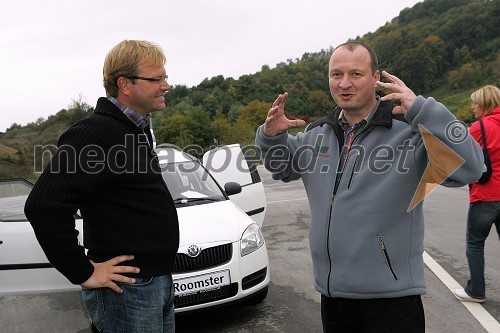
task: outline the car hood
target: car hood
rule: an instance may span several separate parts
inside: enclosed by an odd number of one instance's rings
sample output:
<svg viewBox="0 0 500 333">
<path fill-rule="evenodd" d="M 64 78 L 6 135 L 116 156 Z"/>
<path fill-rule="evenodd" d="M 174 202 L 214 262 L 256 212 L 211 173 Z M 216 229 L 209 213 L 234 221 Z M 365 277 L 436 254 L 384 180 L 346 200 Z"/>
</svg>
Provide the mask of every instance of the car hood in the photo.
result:
<svg viewBox="0 0 500 333">
<path fill-rule="evenodd" d="M 251 218 L 229 200 L 224 201 L 185 207 L 181 207 L 177 209 L 180 233 L 180 247 L 191 244 L 197 244 L 227 242 L 234 242 L 239 240 L 247 227 L 254 222 Z"/>
</svg>

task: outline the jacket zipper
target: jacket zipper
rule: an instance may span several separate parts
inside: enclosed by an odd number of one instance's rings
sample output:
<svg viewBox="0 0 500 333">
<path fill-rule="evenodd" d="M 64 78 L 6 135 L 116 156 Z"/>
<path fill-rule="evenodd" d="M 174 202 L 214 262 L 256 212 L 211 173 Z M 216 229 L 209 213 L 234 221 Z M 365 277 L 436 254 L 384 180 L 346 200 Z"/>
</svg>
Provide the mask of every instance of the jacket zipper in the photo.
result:
<svg viewBox="0 0 500 333">
<path fill-rule="evenodd" d="M 329 283 L 331 275 L 332 264 L 332 260 L 330 254 L 329 243 L 329 239 L 331 222 L 331 218 L 333 206 L 335 199 L 342 177 L 344 170 L 340 172 L 337 171 L 332 196 L 330 201 L 329 214 L 329 218 L 328 229 L 326 234 L 327 240 L 326 239 L 327 248 L 327 252 L 330 264 L 330 267 L 328 275 L 327 284 L 327 291 L 330 296 L 330 283 Z M 339 144 L 339 148 L 340 152 L 343 149 L 344 141 L 339 139 L 338 135 L 337 137 Z M 340 158 L 337 167 L 338 171 L 340 163 L 344 163 L 345 162 L 341 159 Z M 355 167 L 360 154 L 358 150 L 358 153 L 354 165 Z M 348 184 L 350 185 L 353 176 L 352 173 Z M 357 134 L 352 143 L 356 140 L 357 136 L 363 132 L 363 131 Z M 349 153 L 347 153 L 347 160 L 345 161 L 346 164 L 348 161 Z"/>
<path fill-rule="evenodd" d="M 378 236 L 379 245 L 381 250 L 383 254 L 389 269 L 393 276 L 394 280 L 398 281 L 398 278 L 393 268 L 387 249 L 385 243 L 384 237 L 382 236 Z"/>
<path fill-rule="evenodd" d="M 333 190 L 332 196 L 329 205 L 329 215 L 328 228 L 326 234 L 326 243 L 328 259 L 330 264 L 326 285 L 328 295 L 331 297 L 330 286 L 330 282 L 332 266 L 332 259 L 330 254 L 329 239 L 331 223 L 331 219 L 332 211 L 336 193 L 338 189 L 338 185 L 340 182 L 342 174 L 337 171 Z M 343 142 L 337 136 L 339 147 L 339 149 L 342 149 Z M 340 158 L 338 163 L 343 163 Z M 339 166 L 337 164 L 337 169 L 338 171 Z"/>
<path fill-rule="evenodd" d="M 342 177 L 342 173 L 337 172 L 333 191 L 332 196 L 330 201 L 329 218 L 328 229 L 326 235 L 327 240 L 326 241 L 327 251 L 330 267 L 328 274 L 326 286 L 327 286 L 327 294 L 331 297 L 330 287 L 330 283 L 329 283 L 331 275 L 332 265 L 332 259 L 330 254 L 328 238 L 329 239 L 331 220 L 331 216 L 336 194 Z M 344 140 L 339 137 L 339 133 L 335 129 L 334 124 L 328 123 L 334 132 L 337 138 L 339 145 L 339 150 L 341 150 L 344 143 Z M 367 130 L 374 126 L 376 126 L 369 122 L 362 130 L 354 139 L 352 144 L 361 133 L 368 132 Z M 391 267 L 392 273 L 396 280 L 398 279 Z M 358 155 L 354 166 L 355 166 L 359 157 L 360 153 L 358 151 Z M 353 175 L 351 175 L 349 185 L 352 180 Z M 390 259 L 386 255 L 386 260 Z M 338 163 L 341 163 L 340 158 Z M 338 165 L 337 168 L 338 171 Z M 383 242 L 383 236 L 382 239 Z"/>
<path fill-rule="evenodd" d="M 333 206 L 335 199 L 344 171 L 343 169 L 342 172 L 337 172 L 332 195 L 330 202 L 329 213 L 329 218 L 328 229 L 326 234 L 327 240 L 326 239 L 328 259 L 330 263 L 330 267 L 328 275 L 327 284 L 327 292 L 331 297 L 330 290 L 330 283 L 329 283 L 331 275 L 332 265 L 332 259 L 330 255 L 329 243 L 329 239 L 331 222 L 331 218 Z M 349 188 L 353 177 L 354 171 L 360 155 L 360 153 L 358 150 L 356 157 L 353 168 L 353 172 L 351 174 L 348 184 L 348 188 Z M 367 127 L 365 127 L 361 132 L 356 135 L 351 144 L 354 144 L 358 136 L 362 133 L 366 131 Z M 343 148 L 344 141 L 339 139 L 338 135 L 337 137 L 339 144 L 339 149 L 342 150 Z M 339 160 L 339 164 L 344 162 L 340 158 Z M 337 170 L 338 170 L 339 165 L 337 165 Z M 347 154 L 348 159 L 349 154 Z"/>
</svg>

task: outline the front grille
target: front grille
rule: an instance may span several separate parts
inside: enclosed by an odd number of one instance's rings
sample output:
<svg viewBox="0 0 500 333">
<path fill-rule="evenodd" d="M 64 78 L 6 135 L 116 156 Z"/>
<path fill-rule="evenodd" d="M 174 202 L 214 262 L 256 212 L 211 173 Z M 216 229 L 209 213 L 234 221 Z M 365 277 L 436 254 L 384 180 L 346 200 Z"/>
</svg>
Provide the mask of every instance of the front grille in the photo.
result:
<svg viewBox="0 0 500 333">
<path fill-rule="evenodd" d="M 219 289 L 201 293 L 194 294 L 183 296 L 176 296 L 174 302 L 175 308 L 179 308 L 201 304 L 202 304 L 219 300 L 235 296 L 238 291 L 238 283 L 232 283 L 232 284 L 225 286 L 219 288 Z"/>
<path fill-rule="evenodd" d="M 267 272 L 267 267 L 265 268 L 260 270 L 243 278 L 242 283 L 242 290 L 246 290 L 260 283 L 265 279 Z"/>
<path fill-rule="evenodd" d="M 188 272 L 197 271 L 214 267 L 219 266 L 226 263 L 230 261 L 232 256 L 232 243 L 222 245 L 208 248 L 201 251 L 201 252 L 198 256 L 194 258 L 182 253 L 177 253 L 175 261 L 175 264 L 173 273 L 181 273 Z"/>
</svg>

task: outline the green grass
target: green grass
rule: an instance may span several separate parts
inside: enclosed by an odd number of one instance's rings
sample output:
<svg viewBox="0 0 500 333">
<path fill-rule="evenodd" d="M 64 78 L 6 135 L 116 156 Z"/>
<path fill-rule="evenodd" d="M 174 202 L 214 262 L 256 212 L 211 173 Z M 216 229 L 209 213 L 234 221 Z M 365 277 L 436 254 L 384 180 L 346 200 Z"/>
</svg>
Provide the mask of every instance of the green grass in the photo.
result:
<svg viewBox="0 0 500 333">
<path fill-rule="evenodd" d="M 454 113 L 458 112 L 457 111 L 466 107 L 470 107 L 471 103 L 470 94 L 481 87 L 475 87 L 477 88 L 472 88 L 460 91 L 451 92 L 448 90 L 440 89 L 436 90 L 431 94 L 428 95 L 434 97 L 438 101 L 445 105 L 448 109 Z"/>
</svg>

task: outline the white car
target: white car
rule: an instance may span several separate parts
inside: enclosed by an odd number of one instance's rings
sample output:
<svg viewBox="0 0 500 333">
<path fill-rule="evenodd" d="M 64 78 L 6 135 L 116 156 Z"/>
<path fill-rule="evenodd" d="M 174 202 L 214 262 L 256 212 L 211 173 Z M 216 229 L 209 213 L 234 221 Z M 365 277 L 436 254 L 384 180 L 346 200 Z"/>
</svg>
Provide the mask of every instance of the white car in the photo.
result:
<svg viewBox="0 0 500 333">
<path fill-rule="evenodd" d="M 173 274 L 176 312 L 185 312 L 242 301 L 256 303 L 263 301 L 266 297 L 270 280 L 268 254 L 261 228 L 266 208 L 265 193 L 256 168 L 247 162 L 244 150 L 238 145 L 224 146 L 206 153 L 204 157 L 205 167 L 194 157 L 171 145 L 161 145 L 155 148 L 162 170 L 162 174 L 176 204 L 179 219 L 180 241 Z M 80 290 L 79 286 L 72 285 L 48 262 L 35 237 L 32 229 L 23 212 L 24 203 L 33 184 L 19 180 L 0 181 L 0 295 L 69 290 Z M 76 225 L 82 235 L 82 221 L 77 218 Z"/>
<path fill-rule="evenodd" d="M 23 179 L 13 179 L 9 180 L 0 180 L 0 295 L 51 291 L 76 290 L 82 290 L 79 286 L 73 285 L 49 263 L 38 242 L 31 226 L 24 214 L 24 204 L 33 186 L 34 185 Z M 82 244 L 82 223 L 81 219 L 75 219 L 76 226 L 79 231 L 79 243 Z"/>
</svg>

